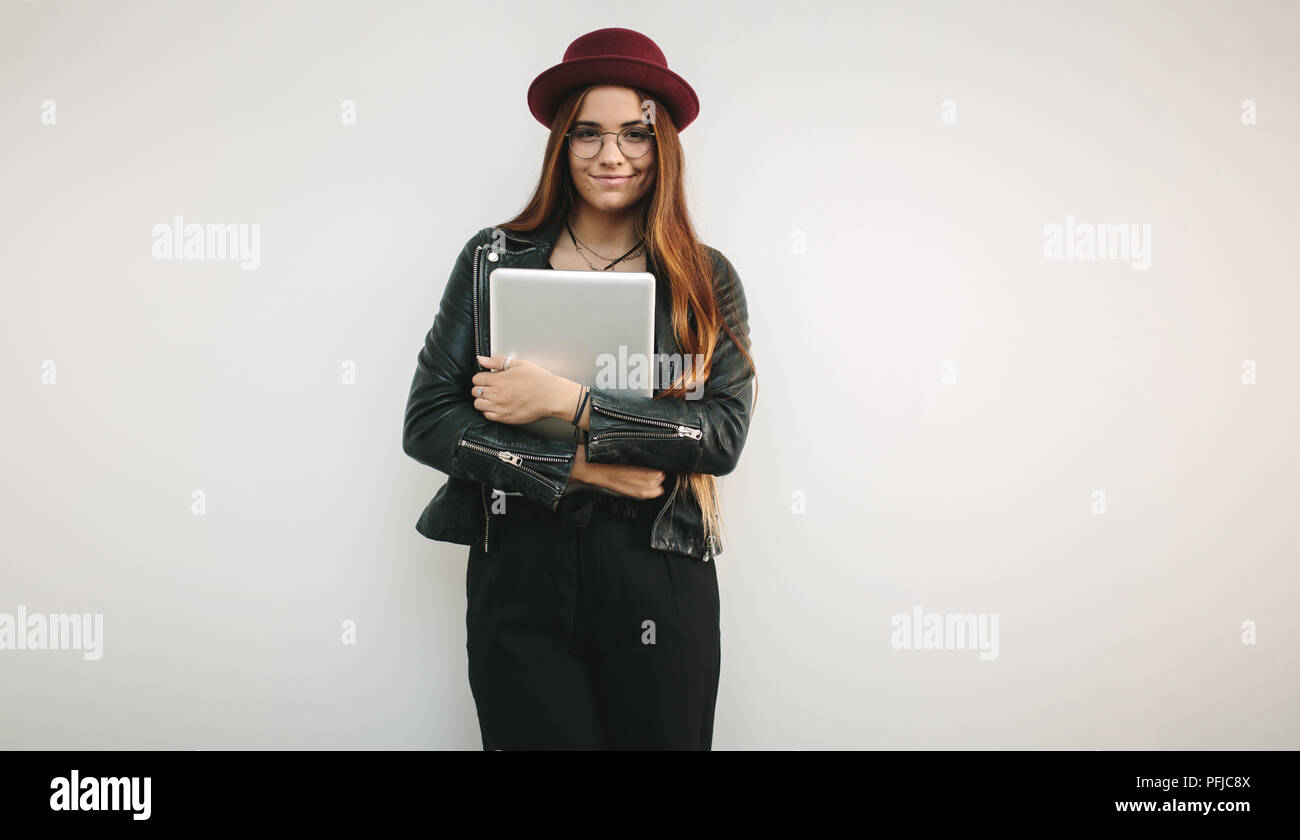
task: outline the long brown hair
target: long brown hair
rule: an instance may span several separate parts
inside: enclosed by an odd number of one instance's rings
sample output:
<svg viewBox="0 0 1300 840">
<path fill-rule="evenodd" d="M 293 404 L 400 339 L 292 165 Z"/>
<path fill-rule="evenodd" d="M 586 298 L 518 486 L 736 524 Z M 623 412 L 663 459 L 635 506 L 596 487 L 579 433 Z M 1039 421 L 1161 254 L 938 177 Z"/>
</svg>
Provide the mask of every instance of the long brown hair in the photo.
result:
<svg viewBox="0 0 1300 840">
<path fill-rule="evenodd" d="M 687 208 L 684 189 L 684 156 L 676 127 L 667 108 L 650 93 L 633 87 L 640 103 L 652 103 L 658 171 L 652 190 L 642 204 L 635 228 L 660 270 L 666 274 L 672 297 L 673 332 L 686 359 L 702 358 L 704 364 L 687 366 L 692 378 L 687 382 L 686 372 L 654 397 L 685 399 L 688 392 L 703 384 L 711 373 L 714 345 L 723 330 L 745 358 L 755 378 L 754 407 L 757 402 L 757 373 L 749 348 L 748 332 L 738 338 L 714 297 L 712 260 L 697 238 Z M 506 231 L 532 232 L 568 215 L 578 200 L 568 165 L 566 135 L 571 128 L 592 85 L 569 93 L 559 104 L 545 151 L 542 169 L 536 189 L 524 209 L 512 219 L 495 227 Z M 703 512 L 706 545 L 720 530 L 721 518 L 714 475 L 685 473 L 677 475 L 678 489 L 687 488 Z"/>
</svg>

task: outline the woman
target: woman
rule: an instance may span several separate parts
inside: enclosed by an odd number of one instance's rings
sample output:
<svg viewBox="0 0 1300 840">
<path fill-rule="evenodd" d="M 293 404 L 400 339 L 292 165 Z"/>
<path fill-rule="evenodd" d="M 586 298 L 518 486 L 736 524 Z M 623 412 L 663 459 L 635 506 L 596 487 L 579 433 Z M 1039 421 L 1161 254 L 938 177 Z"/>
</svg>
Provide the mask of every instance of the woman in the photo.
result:
<svg viewBox="0 0 1300 840">
<path fill-rule="evenodd" d="M 698 114 L 698 100 L 688 84 L 668 68 L 659 47 L 641 33 L 618 28 L 594 31 L 572 42 L 562 62 L 538 76 L 527 94 L 530 110 L 551 132 L 539 185 L 526 208 L 511 221 L 481 231 L 465 244 L 419 358 L 406 412 L 403 447 L 408 454 L 450 476 L 416 524 L 420 534 L 471 546 L 467 569 L 467 644 L 469 674 L 485 749 L 710 749 L 720 667 L 719 594 L 713 558 L 722 552 L 714 477 L 734 470 L 748 432 L 756 373 L 748 348 L 748 312 L 739 276 L 723 254 L 697 241 L 684 206 L 682 151 L 676 135 Z M 656 277 L 656 357 L 684 362 L 656 380 L 653 399 L 560 378 L 526 359 L 487 355 L 486 289 L 489 265 L 564 269 L 650 272 Z M 561 417 L 574 425 L 574 441 L 552 440 L 519 427 L 545 417 Z"/>
</svg>

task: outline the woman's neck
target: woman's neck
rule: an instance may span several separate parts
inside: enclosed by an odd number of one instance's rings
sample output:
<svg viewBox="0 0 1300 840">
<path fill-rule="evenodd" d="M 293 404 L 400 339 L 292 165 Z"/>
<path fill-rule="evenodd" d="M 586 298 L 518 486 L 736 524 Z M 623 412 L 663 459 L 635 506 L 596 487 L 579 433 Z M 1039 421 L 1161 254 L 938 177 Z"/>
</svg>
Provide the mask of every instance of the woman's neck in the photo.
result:
<svg viewBox="0 0 1300 840">
<path fill-rule="evenodd" d="M 580 204 L 569 214 L 568 223 L 574 234 L 583 246 L 600 254 L 611 254 L 616 258 L 635 247 L 639 239 L 636 233 L 637 211 L 615 214 L 599 211 L 585 204 Z"/>
</svg>

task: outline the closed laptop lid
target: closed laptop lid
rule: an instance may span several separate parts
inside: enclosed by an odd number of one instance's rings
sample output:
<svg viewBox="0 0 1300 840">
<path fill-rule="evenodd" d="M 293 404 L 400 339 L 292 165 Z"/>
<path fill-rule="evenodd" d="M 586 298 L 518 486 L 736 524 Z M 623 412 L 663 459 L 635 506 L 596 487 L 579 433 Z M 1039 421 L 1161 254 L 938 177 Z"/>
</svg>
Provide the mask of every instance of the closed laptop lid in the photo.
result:
<svg viewBox="0 0 1300 840">
<path fill-rule="evenodd" d="M 650 272 L 588 271 L 562 270 L 549 266 L 544 269 L 501 267 L 489 274 L 489 355 L 513 354 L 542 366 L 550 372 L 589 386 L 600 385 L 652 398 L 654 379 L 656 280 Z M 521 427 L 555 439 L 573 440 L 574 428 L 567 420 L 547 418 Z"/>
</svg>

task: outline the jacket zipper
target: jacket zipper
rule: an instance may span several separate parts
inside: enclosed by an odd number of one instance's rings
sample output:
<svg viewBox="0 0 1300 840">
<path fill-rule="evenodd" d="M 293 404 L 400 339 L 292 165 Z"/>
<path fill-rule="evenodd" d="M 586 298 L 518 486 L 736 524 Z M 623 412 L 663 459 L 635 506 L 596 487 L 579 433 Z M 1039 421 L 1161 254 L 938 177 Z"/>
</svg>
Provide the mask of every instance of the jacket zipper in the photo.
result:
<svg viewBox="0 0 1300 840">
<path fill-rule="evenodd" d="M 474 254 L 472 277 L 473 318 L 474 340 L 476 356 L 481 354 L 479 333 L 478 298 L 479 275 L 478 268 L 480 253 L 483 246 L 476 246 Z M 481 482 L 480 487 L 484 518 L 484 552 L 487 553 L 489 549 L 490 515 L 487 497 L 487 484 Z M 480 371 L 484 369 L 482 365 L 478 363 L 476 358 L 476 366 Z"/>
<path fill-rule="evenodd" d="M 654 425 L 673 430 L 659 433 L 637 432 L 610 432 L 589 438 L 588 445 L 594 442 L 608 438 L 630 437 L 647 438 L 665 438 L 688 437 L 698 441 L 702 436 L 702 431 L 696 428 L 660 420 L 641 417 L 598 407 L 593 404 L 590 408 L 597 412 L 628 421 Z"/>
<path fill-rule="evenodd" d="M 488 454 L 514 466 L 535 477 L 558 493 L 561 487 L 541 473 L 522 464 L 524 459 L 548 462 L 568 463 L 569 459 L 565 457 L 513 453 L 509 451 L 485 446 L 468 441 L 462 440 L 460 445 Z"/>
</svg>

